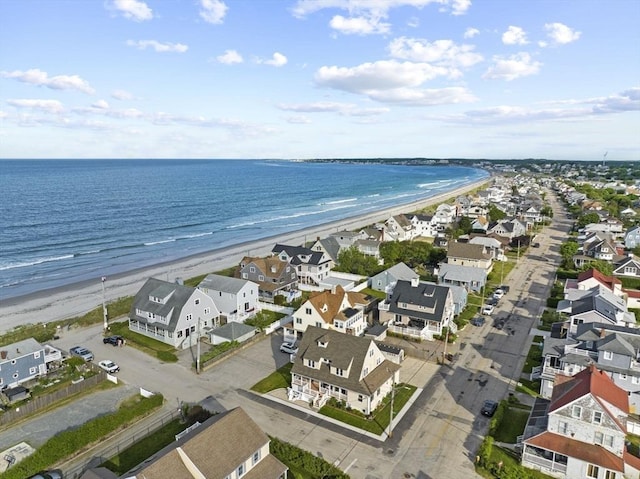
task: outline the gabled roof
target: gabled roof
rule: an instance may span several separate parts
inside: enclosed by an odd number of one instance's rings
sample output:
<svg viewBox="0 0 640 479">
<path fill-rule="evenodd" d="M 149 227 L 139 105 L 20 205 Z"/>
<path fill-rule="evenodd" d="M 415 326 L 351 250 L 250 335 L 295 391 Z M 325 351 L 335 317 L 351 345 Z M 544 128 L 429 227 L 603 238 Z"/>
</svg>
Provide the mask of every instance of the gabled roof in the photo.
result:
<svg viewBox="0 0 640 479">
<path fill-rule="evenodd" d="M 332 260 L 337 261 L 338 257 L 341 247 L 337 239 L 333 236 L 329 236 L 329 237 L 317 240 L 321 246 L 326 253 Z"/>
<path fill-rule="evenodd" d="M 491 254 L 486 251 L 485 245 L 455 242 L 453 242 L 448 244 L 447 257 L 482 260 L 487 260 L 491 259 Z"/>
<path fill-rule="evenodd" d="M 45 348 L 33 338 L 28 338 L 8 345 L 0 346 L 0 362 L 11 360 L 33 353 L 37 351 L 41 351 Z"/>
<path fill-rule="evenodd" d="M 609 351 L 618 354 L 635 357 L 635 349 L 622 335 L 615 333 L 606 336 L 598 341 L 596 346 L 599 351 Z"/>
<path fill-rule="evenodd" d="M 227 339 L 230 341 L 233 341 L 251 332 L 256 331 L 256 328 L 243 323 L 235 322 L 229 322 L 229 323 L 214 329 L 211 332 L 213 335 Z"/>
<path fill-rule="evenodd" d="M 523 441 L 528 445 L 539 447 L 549 451 L 554 451 L 564 455 L 570 457 L 611 470 L 622 473 L 624 472 L 624 463 L 623 459 L 599 445 L 591 444 L 580 441 L 561 435 L 548 432 L 544 432 Z"/>
<path fill-rule="evenodd" d="M 605 275 L 598 270 L 594 268 L 589 269 L 584 271 L 579 274 L 577 279 L 578 283 L 585 281 L 592 278 L 608 288 L 609 290 L 613 290 L 615 284 L 621 284 L 620 280 L 612 276 Z"/>
<path fill-rule="evenodd" d="M 177 325 L 183 307 L 196 290 L 196 288 L 186 286 L 174 283 L 167 282 L 153 278 L 149 278 L 135 296 L 131 308 L 129 317 L 141 322 L 146 323 L 150 322 L 146 316 L 140 316 L 136 314 L 137 310 L 156 315 L 163 318 L 169 318 L 168 324 L 160 321 L 153 321 L 154 326 L 169 331 L 174 331 Z M 164 298 L 169 298 L 164 304 L 153 301 L 149 297 Z M 202 291 L 200 294 L 205 295 Z"/>
<path fill-rule="evenodd" d="M 552 412 L 571 403 L 572 402 L 589 394 L 598 400 L 603 400 L 628 414 L 629 409 L 627 392 L 615 384 L 608 374 L 597 369 L 594 364 L 574 375 L 571 379 L 559 385 L 554 386 L 549 412 Z"/>
<path fill-rule="evenodd" d="M 439 265 L 438 278 L 442 281 L 449 281 L 467 283 L 474 281 L 477 282 L 482 283 L 486 282 L 487 276 L 486 270 L 482 268 L 443 263 Z"/>
<path fill-rule="evenodd" d="M 324 258 L 324 253 L 310 249 L 305 247 L 276 244 L 272 250 L 273 254 L 278 255 L 284 251 L 289 258 L 289 262 L 293 265 L 307 264 L 314 265 L 319 265 L 328 262 L 329 258 Z"/>
<path fill-rule="evenodd" d="M 336 331 L 309 326 L 303 336 L 291 372 L 315 379 L 367 395 L 371 395 L 401 367 L 387 360 L 382 362 L 361 381 L 360 377 L 362 373 L 365 358 L 370 346 L 377 347 L 373 339 L 344 334 Z M 330 372 L 330 366 L 337 367 L 345 371 L 350 368 L 349 376 L 338 376 Z M 304 359 L 313 361 L 320 364 L 320 369 L 311 368 L 304 365 Z M 326 347 L 319 346 L 319 342 L 326 343 Z M 330 365 L 325 362 L 330 360 Z"/>
<path fill-rule="evenodd" d="M 346 296 L 347 303 L 352 307 L 358 305 L 364 305 L 368 303 L 366 295 L 356 292 L 346 292 L 342 287 L 337 285 L 334 292 L 327 290 L 313 294 L 309 297 L 308 301 L 322 318 L 325 323 L 332 324 L 334 319 L 347 319 L 346 314 L 342 309 L 343 302 Z"/>
<path fill-rule="evenodd" d="M 238 270 L 242 270 L 250 264 L 252 264 L 262 272 L 266 278 L 279 278 L 282 276 L 285 269 L 289 264 L 288 262 L 280 260 L 280 258 L 275 256 L 263 258 L 257 257 L 249 257 L 247 256 L 242 259 Z"/>
<path fill-rule="evenodd" d="M 409 280 L 420 277 L 417 273 L 403 262 L 401 262 L 392 266 L 379 274 L 380 275 L 387 275 L 396 280 Z"/>
<path fill-rule="evenodd" d="M 179 479 L 194 479 L 186 464 L 195 466 L 204 477 L 223 478 L 233 473 L 241 463 L 251 457 L 256 451 L 269 442 L 269 438 L 248 415 L 244 410 L 239 407 L 213 417 L 177 441 L 173 442 L 158 453 L 153 461 L 135 473 L 137 479 L 162 479 L 166 478 Z M 247 473 L 245 477 L 260 478 L 277 478 L 288 469 L 274 457 L 270 455 L 265 457 Z"/>
<path fill-rule="evenodd" d="M 389 300 L 389 311 L 396 314 L 404 315 L 428 321 L 441 321 L 443 318 L 446 304 L 450 291 L 448 287 L 443 285 L 436 285 L 431 283 L 400 280 L 396 284 Z"/>
<path fill-rule="evenodd" d="M 198 286 L 199 289 L 205 288 L 214 291 L 218 291 L 231 294 L 236 294 L 242 290 L 247 284 L 252 282 L 243 279 L 237 278 L 214 274 L 209 274 L 202 280 Z"/>
</svg>

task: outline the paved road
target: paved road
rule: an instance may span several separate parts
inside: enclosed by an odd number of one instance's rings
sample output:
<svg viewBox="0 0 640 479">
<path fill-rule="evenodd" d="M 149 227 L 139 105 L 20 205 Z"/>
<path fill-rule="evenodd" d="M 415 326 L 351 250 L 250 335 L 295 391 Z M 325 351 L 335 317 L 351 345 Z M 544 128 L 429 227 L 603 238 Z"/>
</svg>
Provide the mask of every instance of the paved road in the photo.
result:
<svg viewBox="0 0 640 479">
<path fill-rule="evenodd" d="M 267 400 L 247 391 L 250 386 L 287 361 L 287 356 L 279 352 L 280 336 L 272 336 L 241 352 L 209 371 L 196 376 L 190 369 L 192 353 L 185 351 L 177 364 L 164 364 L 130 347 L 117 348 L 102 344 L 101 326 L 63 332 L 56 344 L 65 350 L 80 343 L 93 351 L 97 361 L 108 358 L 117 362 L 123 368 L 118 375 L 127 386 L 111 393 L 112 405 L 138 387 L 162 393 L 170 403 L 197 402 L 212 395 L 225 409 L 242 406 L 264 431 L 321 456 L 345 470 L 355 479 L 435 478 L 468 479 L 475 476 L 473 462 L 478 447 L 487 430 L 489 420 L 478 413 L 484 399 L 501 399 L 514 390 L 531 340 L 530 330 L 536 323 L 551 285 L 560 242 L 566 238 L 567 224 L 556 223 L 538 238 L 543 247 L 530 250 L 504 281 L 512 287 L 497 309 L 496 314 L 510 315 L 504 330 L 496 330 L 489 321 L 481 328 L 469 327 L 461 333 L 458 360 L 452 365 L 438 367 L 426 362 L 424 367 L 409 359 L 412 369 L 407 373 L 413 384 L 424 389 L 414 406 L 395 428 L 393 436 L 384 443 L 344 429 L 310 415 Z M 43 437 L 55 429 L 46 419 L 35 419 Z M 94 402 L 93 396 L 83 401 L 83 406 L 93 406 L 96 415 L 105 411 Z M 536 259 L 542 254 L 552 257 L 554 263 Z M 561 211 L 556 204 L 554 212 L 557 218 Z"/>
</svg>

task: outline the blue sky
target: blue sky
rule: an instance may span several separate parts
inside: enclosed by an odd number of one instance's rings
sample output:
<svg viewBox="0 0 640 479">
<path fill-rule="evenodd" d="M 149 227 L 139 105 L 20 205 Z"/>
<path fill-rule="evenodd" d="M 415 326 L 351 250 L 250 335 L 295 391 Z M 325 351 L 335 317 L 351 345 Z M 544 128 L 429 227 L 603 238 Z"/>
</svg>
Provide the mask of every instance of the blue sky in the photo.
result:
<svg viewBox="0 0 640 479">
<path fill-rule="evenodd" d="M 1 0 L 0 11 L 0 156 L 4 158 L 303 158 L 428 157 L 503 158 L 538 158 L 582 160 L 619 160 L 640 160 L 640 2 L 636 0 L 91 0 Z"/>
</svg>

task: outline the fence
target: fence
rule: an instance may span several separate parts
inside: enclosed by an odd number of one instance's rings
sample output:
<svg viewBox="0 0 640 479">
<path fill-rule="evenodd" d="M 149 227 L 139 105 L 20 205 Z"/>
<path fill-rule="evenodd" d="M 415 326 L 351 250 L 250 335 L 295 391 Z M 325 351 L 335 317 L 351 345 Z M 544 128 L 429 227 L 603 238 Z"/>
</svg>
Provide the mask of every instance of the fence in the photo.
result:
<svg viewBox="0 0 640 479">
<path fill-rule="evenodd" d="M 97 375 L 88 378 L 76 383 L 71 384 L 59 390 L 40 396 L 36 397 L 14 409 L 9 410 L 0 415 L 0 426 L 5 426 L 18 421 L 35 414 L 39 410 L 48 408 L 53 404 L 63 400 L 68 397 L 92 388 L 106 379 L 106 373 L 99 371 Z"/>
<path fill-rule="evenodd" d="M 81 476 L 83 472 L 92 467 L 96 467 L 102 463 L 116 456 L 131 446 L 154 433 L 167 424 L 180 416 L 181 412 L 177 409 L 173 409 L 149 421 L 141 420 L 139 424 L 135 424 L 124 430 L 121 434 L 103 442 L 67 463 L 67 466 L 63 465 L 60 467 L 64 472 L 65 479 L 75 479 Z"/>
</svg>

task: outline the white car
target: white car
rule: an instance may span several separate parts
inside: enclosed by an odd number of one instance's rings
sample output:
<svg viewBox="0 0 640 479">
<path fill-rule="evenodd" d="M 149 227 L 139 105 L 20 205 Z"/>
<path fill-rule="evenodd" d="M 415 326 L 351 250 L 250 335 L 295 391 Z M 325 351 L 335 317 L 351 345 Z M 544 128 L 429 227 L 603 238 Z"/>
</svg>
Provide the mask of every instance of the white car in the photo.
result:
<svg viewBox="0 0 640 479">
<path fill-rule="evenodd" d="M 493 297 L 496 299 L 501 299 L 505 294 L 505 293 L 502 289 L 498 289 L 493 293 Z"/>
<path fill-rule="evenodd" d="M 482 310 L 482 314 L 485 315 L 490 315 L 492 314 L 494 310 L 494 306 L 492 305 L 485 305 Z"/>
<path fill-rule="evenodd" d="M 286 353 L 291 354 L 295 354 L 298 352 L 298 348 L 296 347 L 295 343 L 289 342 L 284 342 L 280 347 L 280 351 Z"/>
<path fill-rule="evenodd" d="M 112 361 L 110 360 L 103 360 L 99 362 L 99 367 L 103 369 L 105 371 L 109 373 L 115 373 L 119 371 L 120 369 L 118 365 Z"/>
</svg>

